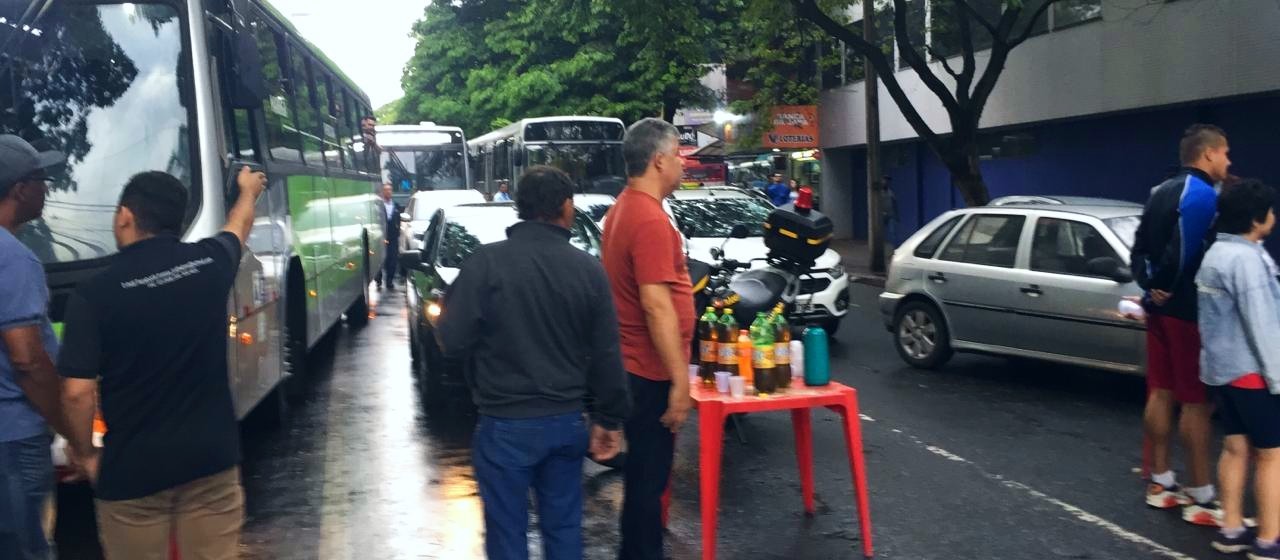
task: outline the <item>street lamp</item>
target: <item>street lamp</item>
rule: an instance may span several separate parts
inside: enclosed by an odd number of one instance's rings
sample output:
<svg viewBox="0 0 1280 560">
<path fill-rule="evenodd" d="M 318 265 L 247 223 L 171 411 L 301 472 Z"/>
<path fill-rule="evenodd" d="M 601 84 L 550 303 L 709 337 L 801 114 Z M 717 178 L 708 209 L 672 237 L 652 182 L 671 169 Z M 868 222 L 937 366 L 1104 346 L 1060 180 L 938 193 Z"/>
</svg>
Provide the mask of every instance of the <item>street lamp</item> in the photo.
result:
<svg viewBox="0 0 1280 560">
<path fill-rule="evenodd" d="M 713 119 L 715 123 L 720 124 L 735 123 L 740 121 L 745 118 L 741 115 L 737 115 L 725 110 L 717 110 L 713 112 Z"/>
</svg>

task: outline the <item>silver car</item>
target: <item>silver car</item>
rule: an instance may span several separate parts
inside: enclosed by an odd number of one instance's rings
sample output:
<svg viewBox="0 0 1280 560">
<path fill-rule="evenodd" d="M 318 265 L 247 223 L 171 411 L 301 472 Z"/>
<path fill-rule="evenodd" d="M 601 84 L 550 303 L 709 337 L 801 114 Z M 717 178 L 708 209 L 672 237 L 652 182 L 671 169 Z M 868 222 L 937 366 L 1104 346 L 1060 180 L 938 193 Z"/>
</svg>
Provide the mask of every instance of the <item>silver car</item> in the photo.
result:
<svg viewBox="0 0 1280 560">
<path fill-rule="evenodd" d="M 1125 316 L 1118 307 L 1123 298 L 1142 295 L 1129 274 L 1130 250 L 1142 211 L 1141 205 L 1117 201 L 1089 201 L 1085 204 L 1014 203 L 949 211 L 928 224 L 895 251 L 880 302 L 881 313 L 901 357 L 910 365 L 923 368 L 939 368 L 956 352 L 975 352 L 1032 358 L 1137 374 L 1144 372 L 1145 340 L 1143 323 Z"/>
</svg>

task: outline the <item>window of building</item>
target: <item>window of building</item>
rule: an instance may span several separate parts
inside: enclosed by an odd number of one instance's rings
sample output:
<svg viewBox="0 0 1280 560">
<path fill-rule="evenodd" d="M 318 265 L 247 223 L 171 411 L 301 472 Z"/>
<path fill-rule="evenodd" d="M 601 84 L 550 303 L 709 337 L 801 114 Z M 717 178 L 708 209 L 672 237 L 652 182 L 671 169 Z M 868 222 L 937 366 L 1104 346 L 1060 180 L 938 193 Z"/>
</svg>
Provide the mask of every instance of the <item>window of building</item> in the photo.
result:
<svg viewBox="0 0 1280 560">
<path fill-rule="evenodd" d="M 281 61 L 287 61 L 283 39 L 268 27 L 265 17 L 255 10 L 250 21 L 259 49 L 267 92 L 267 97 L 264 102 L 263 111 L 268 153 L 273 160 L 298 162 L 302 160 L 300 148 L 301 141 L 298 135 L 287 85 L 287 64 L 282 65 Z"/>
<path fill-rule="evenodd" d="M 969 20 L 969 28 L 975 51 L 980 51 L 991 47 L 993 40 L 991 34 L 966 11 L 951 0 L 932 0 L 930 19 L 931 48 L 935 58 L 947 58 L 963 54 L 963 45 L 960 24 L 962 18 Z M 994 23 L 999 21 L 1003 9 L 1002 0 L 969 0 L 968 2 L 986 21 Z"/>
<path fill-rule="evenodd" d="M 1088 262 L 1097 258 L 1111 258 L 1118 262 L 1123 262 L 1100 232 L 1091 225 L 1075 221 L 1052 218 L 1039 218 L 1036 223 L 1031 252 L 1031 269 L 1036 271 L 1081 276 L 1096 276 L 1089 272 Z"/>
<path fill-rule="evenodd" d="M 1082 23 L 1102 18 L 1102 0 L 1059 0 L 1052 6 L 1053 18 L 1053 26 L 1054 30 L 1062 29 Z"/>
<path fill-rule="evenodd" d="M 939 258 L 942 260 L 1008 268 L 1014 267 L 1019 240 L 1025 221 L 1025 216 L 1013 215 L 980 215 L 972 218 L 966 222 L 948 244 Z"/>
</svg>

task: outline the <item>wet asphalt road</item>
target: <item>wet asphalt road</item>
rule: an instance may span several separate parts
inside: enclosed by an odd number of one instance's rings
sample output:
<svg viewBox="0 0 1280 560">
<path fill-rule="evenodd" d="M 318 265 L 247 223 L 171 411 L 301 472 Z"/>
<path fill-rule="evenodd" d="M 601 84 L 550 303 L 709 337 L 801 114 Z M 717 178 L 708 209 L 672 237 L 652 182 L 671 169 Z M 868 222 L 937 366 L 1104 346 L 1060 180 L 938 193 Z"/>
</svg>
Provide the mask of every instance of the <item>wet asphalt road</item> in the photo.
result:
<svg viewBox="0 0 1280 560">
<path fill-rule="evenodd" d="M 904 559 L 1047 559 L 1214 558 L 1209 530 L 1185 525 L 1174 514 L 1147 510 L 1141 503 L 1140 426 L 1143 384 L 1140 378 L 1000 358 L 961 356 L 939 372 L 914 371 L 899 360 L 877 315 L 874 288 L 853 286 L 853 310 L 833 344 L 833 377 L 859 389 L 877 557 Z M 483 558 L 483 516 L 469 462 L 468 444 L 475 417 L 462 394 L 428 406 L 411 373 L 402 288 L 378 304 L 379 317 L 361 332 L 339 327 L 311 357 L 311 376 L 283 426 L 271 426 L 270 418 L 252 417 L 243 425 L 248 518 L 244 533 L 244 556 L 251 559 L 321 559 Z M 742 426 L 748 443 L 726 438 L 722 485 L 719 557 L 729 559 L 851 559 L 860 557 L 856 512 L 840 426 L 835 415 L 822 410 L 813 414 L 818 515 L 803 516 L 788 414 L 750 415 Z M 669 541 L 673 559 L 699 558 L 696 421 L 680 434 Z M 614 558 L 622 484 L 619 474 L 585 461 L 587 558 Z M 59 544 L 63 559 L 96 558 L 87 490 L 68 487 L 60 498 Z M 531 548 L 538 559 L 536 531 L 531 531 Z"/>
</svg>

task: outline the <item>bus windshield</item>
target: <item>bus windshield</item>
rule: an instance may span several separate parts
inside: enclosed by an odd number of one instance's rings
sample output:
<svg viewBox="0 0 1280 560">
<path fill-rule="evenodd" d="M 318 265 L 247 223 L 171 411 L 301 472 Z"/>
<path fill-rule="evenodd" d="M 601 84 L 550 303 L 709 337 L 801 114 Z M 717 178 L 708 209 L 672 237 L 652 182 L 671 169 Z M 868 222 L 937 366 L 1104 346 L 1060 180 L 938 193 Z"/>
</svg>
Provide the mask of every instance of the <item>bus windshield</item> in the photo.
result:
<svg viewBox="0 0 1280 560">
<path fill-rule="evenodd" d="M 163 169 L 191 187 L 193 178 L 189 112 L 180 96 L 181 82 L 189 82 L 188 70 L 180 74 L 179 56 L 184 52 L 181 23 L 177 9 L 170 4 L 91 4 L 21 0 L 0 0 L 0 15 L 8 24 L 0 27 L 0 132 L 23 137 L 40 149 L 56 149 L 67 155 L 67 168 L 54 173 L 42 218 L 26 225 L 17 234 L 44 263 L 63 263 L 104 257 L 117 251 L 111 223 L 121 190 L 130 176 L 143 171 Z M 198 204 L 198 196 L 191 195 L 191 204 Z M 25 20 L 25 14 L 41 14 Z"/>
<path fill-rule="evenodd" d="M 419 191 L 444 190 L 455 190 L 467 188 L 464 163 L 464 147 L 460 144 L 424 147 L 384 147 L 382 158 L 383 179 L 392 185 L 395 192 L 399 194 L 409 194 Z"/>
<path fill-rule="evenodd" d="M 625 184 L 625 165 L 623 160 L 621 143 L 548 143 L 546 144 L 526 144 L 530 165 L 550 165 L 564 171 L 574 180 L 579 192 L 608 194 L 616 196 Z"/>
</svg>

